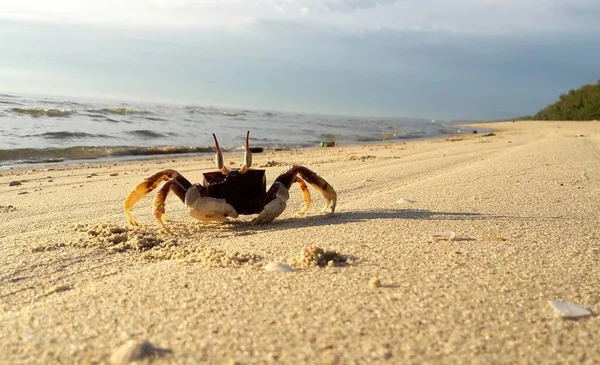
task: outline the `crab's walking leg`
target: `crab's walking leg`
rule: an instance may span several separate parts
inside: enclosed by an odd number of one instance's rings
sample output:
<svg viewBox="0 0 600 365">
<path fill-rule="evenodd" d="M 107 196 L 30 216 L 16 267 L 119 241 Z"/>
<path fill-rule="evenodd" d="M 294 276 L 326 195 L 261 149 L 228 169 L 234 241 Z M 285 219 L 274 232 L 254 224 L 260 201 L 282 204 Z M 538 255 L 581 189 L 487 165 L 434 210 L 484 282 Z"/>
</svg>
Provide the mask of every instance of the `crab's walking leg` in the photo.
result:
<svg viewBox="0 0 600 365">
<path fill-rule="evenodd" d="M 304 214 L 309 207 L 311 203 L 311 199 L 310 192 L 305 182 L 300 177 L 296 177 L 295 181 L 299 186 L 301 190 L 303 196 L 304 204 L 303 208 L 297 213 L 299 214 Z"/>
<path fill-rule="evenodd" d="M 331 208 L 331 213 L 335 213 L 337 198 L 337 194 L 331 185 L 321 177 L 306 167 L 297 165 L 292 165 L 275 180 L 281 182 L 289 189 L 289 188 L 293 182 L 296 182 L 296 175 L 298 175 L 322 194 L 326 201 L 326 204 L 322 210 L 323 213 L 329 208 Z M 305 202 L 306 204 L 306 197 Z"/>
<path fill-rule="evenodd" d="M 258 217 L 253 220 L 253 223 L 266 223 L 271 221 L 281 214 L 285 208 L 285 203 L 289 197 L 289 189 L 294 182 L 298 182 L 298 175 L 321 193 L 326 200 L 326 204 L 322 211 L 325 212 L 329 207 L 334 214 L 337 200 L 337 195 L 332 186 L 314 172 L 305 167 L 297 165 L 292 165 L 278 177 L 267 193 L 265 207 Z M 305 193 L 306 184 L 299 183 L 305 203 L 305 207 L 300 212 L 304 212 L 310 204 L 310 193 Z"/>
<path fill-rule="evenodd" d="M 164 216 L 165 210 L 165 204 L 167 196 L 170 191 L 174 192 L 179 198 L 183 202 L 185 202 L 185 197 L 187 189 L 176 179 L 172 179 L 165 182 L 161 187 L 157 193 L 156 197 L 155 197 L 153 213 L 155 218 L 161 227 L 166 231 L 169 231 L 164 224 L 167 220 L 166 216 Z"/>
<path fill-rule="evenodd" d="M 164 181 L 173 179 L 177 182 L 175 192 L 183 202 L 185 198 L 185 192 L 192 184 L 177 171 L 170 169 L 165 169 L 155 173 L 136 186 L 124 201 L 123 206 L 127 220 L 132 225 L 138 225 L 131 215 L 131 210 L 137 202 L 141 200 L 146 195 L 152 191 Z M 164 197 L 166 200 L 166 191 Z M 164 207 L 164 198 L 162 203 Z"/>
</svg>

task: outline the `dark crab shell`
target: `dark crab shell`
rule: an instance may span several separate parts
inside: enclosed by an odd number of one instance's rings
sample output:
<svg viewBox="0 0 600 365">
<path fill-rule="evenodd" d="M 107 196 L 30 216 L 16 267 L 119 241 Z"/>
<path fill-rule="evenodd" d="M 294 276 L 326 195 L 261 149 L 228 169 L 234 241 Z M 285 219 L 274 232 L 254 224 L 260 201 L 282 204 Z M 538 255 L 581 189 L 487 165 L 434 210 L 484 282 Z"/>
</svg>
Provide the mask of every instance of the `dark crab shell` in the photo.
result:
<svg viewBox="0 0 600 365">
<path fill-rule="evenodd" d="M 225 175 L 220 171 L 216 171 L 203 173 L 204 179 L 203 186 L 207 187 L 208 195 L 214 198 L 225 199 L 228 203 L 234 207 L 238 214 L 259 214 L 263 209 L 265 204 L 266 192 L 266 181 L 265 170 L 257 169 L 249 169 L 243 175 L 237 170 L 230 170 L 229 174 Z"/>
</svg>

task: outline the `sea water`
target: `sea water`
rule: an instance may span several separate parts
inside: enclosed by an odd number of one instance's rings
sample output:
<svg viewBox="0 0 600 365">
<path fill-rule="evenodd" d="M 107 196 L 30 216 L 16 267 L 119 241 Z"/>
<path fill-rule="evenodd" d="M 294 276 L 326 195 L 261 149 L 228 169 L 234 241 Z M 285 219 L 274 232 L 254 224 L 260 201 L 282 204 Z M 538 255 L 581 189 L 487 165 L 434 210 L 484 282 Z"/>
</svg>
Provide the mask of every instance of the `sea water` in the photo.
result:
<svg viewBox="0 0 600 365">
<path fill-rule="evenodd" d="M 0 93 L 0 168 L 25 163 L 48 163 L 84 159 L 115 159 L 170 154 L 195 153 L 212 153 L 214 149 L 212 133 L 216 134 L 223 150 L 230 151 L 242 148 L 246 130 L 250 131 L 251 146 L 267 149 L 285 149 L 318 146 L 324 141 L 335 141 L 336 145 L 342 145 L 429 138 L 473 132 L 457 127 L 457 122 L 412 118 L 336 116 L 266 110 L 237 109 L 187 104 L 154 103 L 39 96 L 29 96 Z"/>
</svg>

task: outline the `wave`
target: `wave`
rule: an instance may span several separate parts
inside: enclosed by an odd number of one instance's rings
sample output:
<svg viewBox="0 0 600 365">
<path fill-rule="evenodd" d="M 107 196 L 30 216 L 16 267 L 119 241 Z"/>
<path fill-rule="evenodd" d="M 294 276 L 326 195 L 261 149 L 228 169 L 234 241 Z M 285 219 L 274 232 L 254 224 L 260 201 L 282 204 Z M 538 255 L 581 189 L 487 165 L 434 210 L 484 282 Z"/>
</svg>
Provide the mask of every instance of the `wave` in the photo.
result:
<svg viewBox="0 0 600 365">
<path fill-rule="evenodd" d="M 17 114 L 24 115 L 28 115 L 34 117 L 68 117 L 73 114 L 73 111 L 68 109 L 49 109 L 38 107 L 33 108 L 27 107 L 21 108 L 12 108 L 11 111 Z"/>
<path fill-rule="evenodd" d="M 165 138 L 169 136 L 177 136 L 177 134 L 175 133 L 161 133 L 149 130 L 135 130 L 131 131 L 126 131 L 125 133 L 144 139 L 156 139 Z"/>
<path fill-rule="evenodd" d="M 0 165 L 5 165 L 11 163 L 26 163 L 30 164 L 43 163 L 62 162 L 68 160 L 93 159 L 112 157 L 140 156 L 164 155 L 214 152 L 214 147 L 193 147 L 171 146 L 138 147 L 132 146 L 74 146 L 76 147 L 58 148 L 34 149 L 30 148 L 22 149 L 14 149 L 0 150 Z"/>
<path fill-rule="evenodd" d="M 116 115 L 140 115 L 151 114 L 151 112 L 143 109 L 138 109 L 128 108 L 122 107 L 124 108 L 107 108 L 87 110 L 86 112 L 89 113 L 96 113 Z"/>
<path fill-rule="evenodd" d="M 101 134 L 91 134 L 83 132 L 76 132 L 61 131 L 57 132 L 47 132 L 39 134 L 24 136 L 27 137 L 40 137 L 48 139 L 61 140 L 77 139 L 90 138 L 113 138 L 112 136 Z"/>
</svg>

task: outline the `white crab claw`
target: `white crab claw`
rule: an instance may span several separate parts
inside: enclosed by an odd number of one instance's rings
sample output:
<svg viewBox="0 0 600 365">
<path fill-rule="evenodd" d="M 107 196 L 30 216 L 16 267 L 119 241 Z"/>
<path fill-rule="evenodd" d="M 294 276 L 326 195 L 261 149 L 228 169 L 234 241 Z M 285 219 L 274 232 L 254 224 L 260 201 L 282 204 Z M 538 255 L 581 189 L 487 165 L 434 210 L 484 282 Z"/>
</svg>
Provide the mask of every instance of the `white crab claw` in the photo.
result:
<svg viewBox="0 0 600 365">
<path fill-rule="evenodd" d="M 208 197 L 202 197 L 197 189 L 191 188 L 187 192 L 185 198 L 185 203 L 189 210 L 191 216 L 201 221 L 207 222 L 210 221 L 222 222 L 227 220 L 227 217 L 238 218 L 238 213 L 234 208 L 223 199 L 220 199 Z"/>
<path fill-rule="evenodd" d="M 252 224 L 259 224 L 268 223 L 272 221 L 277 217 L 285 210 L 286 206 L 286 202 L 289 198 L 289 193 L 287 188 L 281 183 L 276 183 L 280 185 L 279 186 L 276 195 L 275 199 L 268 203 L 261 212 L 256 218 L 252 220 Z"/>
</svg>

